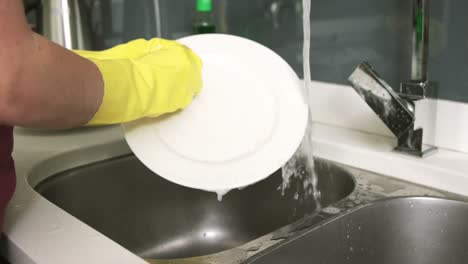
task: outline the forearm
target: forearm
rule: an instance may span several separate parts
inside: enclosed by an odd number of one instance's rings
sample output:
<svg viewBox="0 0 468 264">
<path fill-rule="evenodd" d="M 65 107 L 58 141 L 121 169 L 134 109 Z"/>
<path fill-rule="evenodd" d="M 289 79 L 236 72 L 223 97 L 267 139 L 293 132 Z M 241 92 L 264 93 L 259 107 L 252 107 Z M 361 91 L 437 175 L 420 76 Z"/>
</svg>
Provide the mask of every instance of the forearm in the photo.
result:
<svg viewBox="0 0 468 264">
<path fill-rule="evenodd" d="M 154 38 L 150 40 L 135 40 L 102 52 L 71 52 L 35 34 L 28 28 L 23 12 L 23 8 L 20 0 L 0 0 L 0 65 L 2 76 L 0 80 L 0 124 L 16 125 L 28 127 L 57 128 L 68 128 L 85 124 L 92 125 L 112 124 L 132 121 L 144 117 L 154 117 L 184 109 L 200 91 L 202 87 L 201 71 L 202 63 L 200 59 L 193 51 L 177 42 Z"/>
<path fill-rule="evenodd" d="M 93 63 L 51 42 L 29 30 L 23 15 L 21 1 L 13 0 L 0 0 L 0 20 L 5 23 L 0 24 L 0 33 L 2 37 L 0 44 L 0 71 L 2 75 L 0 82 L 0 124 L 16 125 L 29 127 L 66 128 L 78 126 L 86 123 L 94 116 L 100 105 L 103 95 L 103 83 L 100 71 Z"/>
<path fill-rule="evenodd" d="M 38 35 L 32 34 L 25 51 L 21 56 L 21 64 L 15 78 L 16 84 L 12 88 L 12 92 L 8 106 L 6 120 L 7 124 L 31 127 L 68 128 L 85 124 L 91 119 L 98 109 L 103 96 L 103 84 L 101 75 L 95 64 L 49 41 Z"/>
</svg>

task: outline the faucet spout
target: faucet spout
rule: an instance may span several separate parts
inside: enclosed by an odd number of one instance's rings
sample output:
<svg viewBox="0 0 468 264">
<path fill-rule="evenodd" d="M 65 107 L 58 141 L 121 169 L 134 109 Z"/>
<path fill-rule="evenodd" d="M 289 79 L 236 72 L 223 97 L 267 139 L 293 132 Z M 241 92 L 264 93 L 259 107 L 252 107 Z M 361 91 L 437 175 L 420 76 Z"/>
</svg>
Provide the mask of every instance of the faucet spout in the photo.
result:
<svg viewBox="0 0 468 264">
<path fill-rule="evenodd" d="M 413 0 L 412 38 L 412 55 L 411 80 L 415 82 L 419 82 L 423 83 L 428 80 L 428 63 L 429 41 L 429 0 Z"/>
</svg>

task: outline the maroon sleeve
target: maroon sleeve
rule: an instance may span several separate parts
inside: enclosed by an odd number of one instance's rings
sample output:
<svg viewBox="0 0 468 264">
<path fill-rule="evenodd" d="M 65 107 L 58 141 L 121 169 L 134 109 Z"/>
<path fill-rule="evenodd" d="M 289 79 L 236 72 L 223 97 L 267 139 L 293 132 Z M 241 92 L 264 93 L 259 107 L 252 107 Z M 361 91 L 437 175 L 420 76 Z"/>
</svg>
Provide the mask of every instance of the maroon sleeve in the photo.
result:
<svg viewBox="0 0 468 264">
<path fill-rule="evenodd" d="M 11 127 L 0 126 L 0 233 L 2 229 L 2 225 L 4 218 L 4 213 L 6 206 L 14 192 L 15 188 L 16 180 L 15 173 L 14 164 L 13 160 L 11 156 L 13 145 L 13 128 Z"/>
</svg>

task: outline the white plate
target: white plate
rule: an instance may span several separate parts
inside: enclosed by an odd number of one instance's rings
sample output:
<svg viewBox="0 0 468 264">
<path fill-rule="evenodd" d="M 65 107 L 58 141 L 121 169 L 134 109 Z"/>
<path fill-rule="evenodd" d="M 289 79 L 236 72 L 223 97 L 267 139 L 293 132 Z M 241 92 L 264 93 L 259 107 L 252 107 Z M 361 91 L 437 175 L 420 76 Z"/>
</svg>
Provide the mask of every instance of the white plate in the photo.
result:
<svg viewBox="0 0 468 264">
<path fill-rule="evenodd" d="M 295 73 L 285 61 L 271 50 L 255 42 L 235 36 L 220 34 L 190 36 L 179 40 L 199 54 L 203 61 L 203 72 L 204 88 L 186 110 L 158 119 L 142 119 L 124 125 L 125 136 L 129 145 L 139 160 L 155 173 L 177 184 L 193 188 L 211 191 L 227 190 L 247 186 L 264 179 L 284 165 L 297 149 L 303 137 L 307 121 L 307 108 L 301 96 L 301 82 Z"/>
</svg>

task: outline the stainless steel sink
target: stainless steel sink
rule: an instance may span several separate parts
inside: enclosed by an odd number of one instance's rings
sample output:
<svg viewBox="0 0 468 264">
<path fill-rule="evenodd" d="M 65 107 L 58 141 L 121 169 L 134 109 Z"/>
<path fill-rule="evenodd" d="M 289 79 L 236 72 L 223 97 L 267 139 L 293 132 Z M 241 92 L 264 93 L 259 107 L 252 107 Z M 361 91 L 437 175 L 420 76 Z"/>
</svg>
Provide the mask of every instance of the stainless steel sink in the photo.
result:
<svg viewBox="0 0 468 264">
<path fill-rule="evenodd" d="M 468 203 L 445 199 L 421 197 L 416 198 L 395 198 L 378 201 L 352 210 L 300 234 L 261 253 L 246 262 L 250 264 L 300 264 L 304 263 L 363 264 L 371 263 L 394 264 L 427 264 L 438 263 L 463 264 L 468 263 Z"/>
<path fill-rule="evenodd" d="M 215 194 L 182 187 L 167 181 L 153 173 L 140 163 L 134 156 L 130 155 L 70 170 L 50 177 L 37 185 L 35 189 L 50 201 L 141 257 L 149 259 L 165 259 L 186 258 L 211 254 L 234 248 L 265 235 L 294 222 L 315 211 L 316 205 L 313 199 L 297 199 L 297 190 L 301 190 L 302 183 L 293 181 L 291 187 L 282 195 L 278 188 L 282 182 L 281 171 L 277 172 L 265 180 L 242 190 L 234 190 L 224 197 L 223 201 L 219 202 Z M 321 201 L 324 208 L 348 196 L 354 189 L 355 183 L 350 173 L 338 166 L 323 160 L 317 160 L 316 169 L 319 179 L 319 189 L 322 195 Z"/>
</svg>

